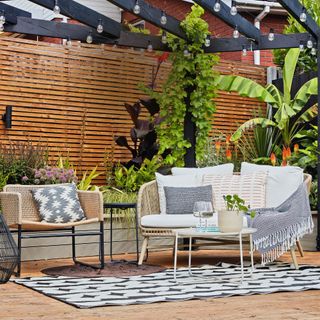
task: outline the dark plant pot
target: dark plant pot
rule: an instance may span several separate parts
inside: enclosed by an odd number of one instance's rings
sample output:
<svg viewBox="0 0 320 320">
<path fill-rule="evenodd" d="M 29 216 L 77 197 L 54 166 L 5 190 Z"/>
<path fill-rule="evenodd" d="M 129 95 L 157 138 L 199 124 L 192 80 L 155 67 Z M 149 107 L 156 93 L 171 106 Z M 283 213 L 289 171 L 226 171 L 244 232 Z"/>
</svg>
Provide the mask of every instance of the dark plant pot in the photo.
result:
<svg viewBox="0 0 320 320">
<path fill-rule="evenodd" d="M 19 255 L 17 246 L 4 219 L 3 215 L 0 212 L 0 284 L 6 283 L 10 278 L 14 271 L 18 263 L 18 259 Z"/>
</svg>

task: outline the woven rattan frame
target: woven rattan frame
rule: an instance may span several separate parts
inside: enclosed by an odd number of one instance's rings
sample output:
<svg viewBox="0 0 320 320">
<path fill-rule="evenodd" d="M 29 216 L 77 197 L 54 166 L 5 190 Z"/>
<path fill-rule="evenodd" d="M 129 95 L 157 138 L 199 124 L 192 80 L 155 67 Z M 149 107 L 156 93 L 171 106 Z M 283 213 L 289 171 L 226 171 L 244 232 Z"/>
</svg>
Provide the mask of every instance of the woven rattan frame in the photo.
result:
<svg viewBox="0 0 320 320">
<path fill-rule="evenodd" d="M 159 228 L 143 227 L 141 224 L 141 218 L 146 215 L 156 214 L 160 214 L 160 209 L 158 191 L 156 179 L 141 186 L 138 194 L 137 203 L 137 212 L 139 221 L 139 225 L 141 233 L 144 239 L 141 252 L 141 256 L 139 260 L 139 264 L 141 264 L 145 252 L 148 248 L 148 239 L 151 237 L 174 237 L 175 235 L 174 230 L 179 228 L 171 229 L 173 228 Z M 308 174 L 304 174 L 304 182 L 307 187 L 308 193 L 310 193 L 312 178 L 312 176 Z M 239 174 L 238 172 L 234 174 Z"/>
</svg>

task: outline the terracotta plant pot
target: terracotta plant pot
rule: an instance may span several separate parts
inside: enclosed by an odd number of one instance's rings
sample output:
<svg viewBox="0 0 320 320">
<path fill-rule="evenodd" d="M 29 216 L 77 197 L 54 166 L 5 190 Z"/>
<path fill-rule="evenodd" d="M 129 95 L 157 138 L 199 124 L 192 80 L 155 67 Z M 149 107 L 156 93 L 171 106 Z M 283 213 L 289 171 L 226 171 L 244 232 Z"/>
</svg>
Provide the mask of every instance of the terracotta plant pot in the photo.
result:
<svg viewBox="0 0 320 320">
<path fill-rule="evenodd" d="M 219 210 L 218 213 L 218 225 L 221 232 L 226 232 L 224 233 L 231 232 L 239 232 L 242 230 L 243 226 L 243 213 L 238 211 Z"/>
</svg>

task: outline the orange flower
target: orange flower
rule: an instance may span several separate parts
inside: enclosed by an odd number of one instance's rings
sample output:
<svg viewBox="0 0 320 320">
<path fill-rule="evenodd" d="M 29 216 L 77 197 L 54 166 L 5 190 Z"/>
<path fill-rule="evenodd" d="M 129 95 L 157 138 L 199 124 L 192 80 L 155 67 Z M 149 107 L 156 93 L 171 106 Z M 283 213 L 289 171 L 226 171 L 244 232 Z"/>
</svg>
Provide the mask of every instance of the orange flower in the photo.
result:
<svg viewBox="0 0 320 320">
<path fill-rule="evenodd" d="M 229 161 L 233 160 L 232 159 L 232 153 L 230 149 L 227 149 L 226 152 L 226 159 Z"/>
<path fill-rule="evenodd" d="M 281 164 L 281 166 L 287 166 L 287 161 L 285 160 L 283 160 Z"/>
<path fill-rule="evenodd" d="M 276 157 L 274 153 L 271 153 L 270 159 L 271 161 L 271 163 L 274 167 L 276 164 Z"/>
<path fill-rule="evenodd" d="M 221 141 L 216 141 L 215 145 L 217 156 L 220 152 L 221 146 Z"/>
<path fill-rule="evenodd" d="M 287 159 L 291 157 L 291 151 L 290 147 L 287 147 L 286 149 L 286 153 Z"/>
<path fill-rule="evenodd" d="M 227 149 L 230 144 L 231 136 L 232 135 L 227 135 L 226 138 L 226 143 Z"/>
<path fill-rule="evenodd" d="M 294 146 L 294 152 L 296 155 L 299 151 L 299 145 L 296 143 Z"/>
<path fill-rule="evenodd" d="M 285 161 L 288 159 L 288 147 L 287 149 L 284 145 L 282 152 L 282 160 Z"/>
</svg>

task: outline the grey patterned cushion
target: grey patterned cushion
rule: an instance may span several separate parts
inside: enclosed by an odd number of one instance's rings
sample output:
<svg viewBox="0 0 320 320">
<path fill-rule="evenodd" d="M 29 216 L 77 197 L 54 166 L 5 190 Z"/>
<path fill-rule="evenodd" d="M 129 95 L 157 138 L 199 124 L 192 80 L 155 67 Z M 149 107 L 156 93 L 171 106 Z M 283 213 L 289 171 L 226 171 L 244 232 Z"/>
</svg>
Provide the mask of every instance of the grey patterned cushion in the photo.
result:
<svg viewBox="0 0 320 320">
<path fill-rule="evenodd" d="M 212 187 L 210 184 L 205 186 L 193 187 L 164 187 L 164 189 L 166 200 L 166 214 L 193 214 L 193 209 L 194 203 L 198 201 L 208 201 L 212 202 L 213 198 Z"/>
<path fill-rule="evenodd" d="M 85 215 L 83 210 L 81 207 L 77 192 L 76 186 L 73 184 L 67 184 L 65 185 L 48 187 L 42 188 L 32 191 L 33 197 L 38 207 L 41 220 L 48 223 L 62 223 L 75 222 L 80 221 L 85 219 Z"/>
</svg>

